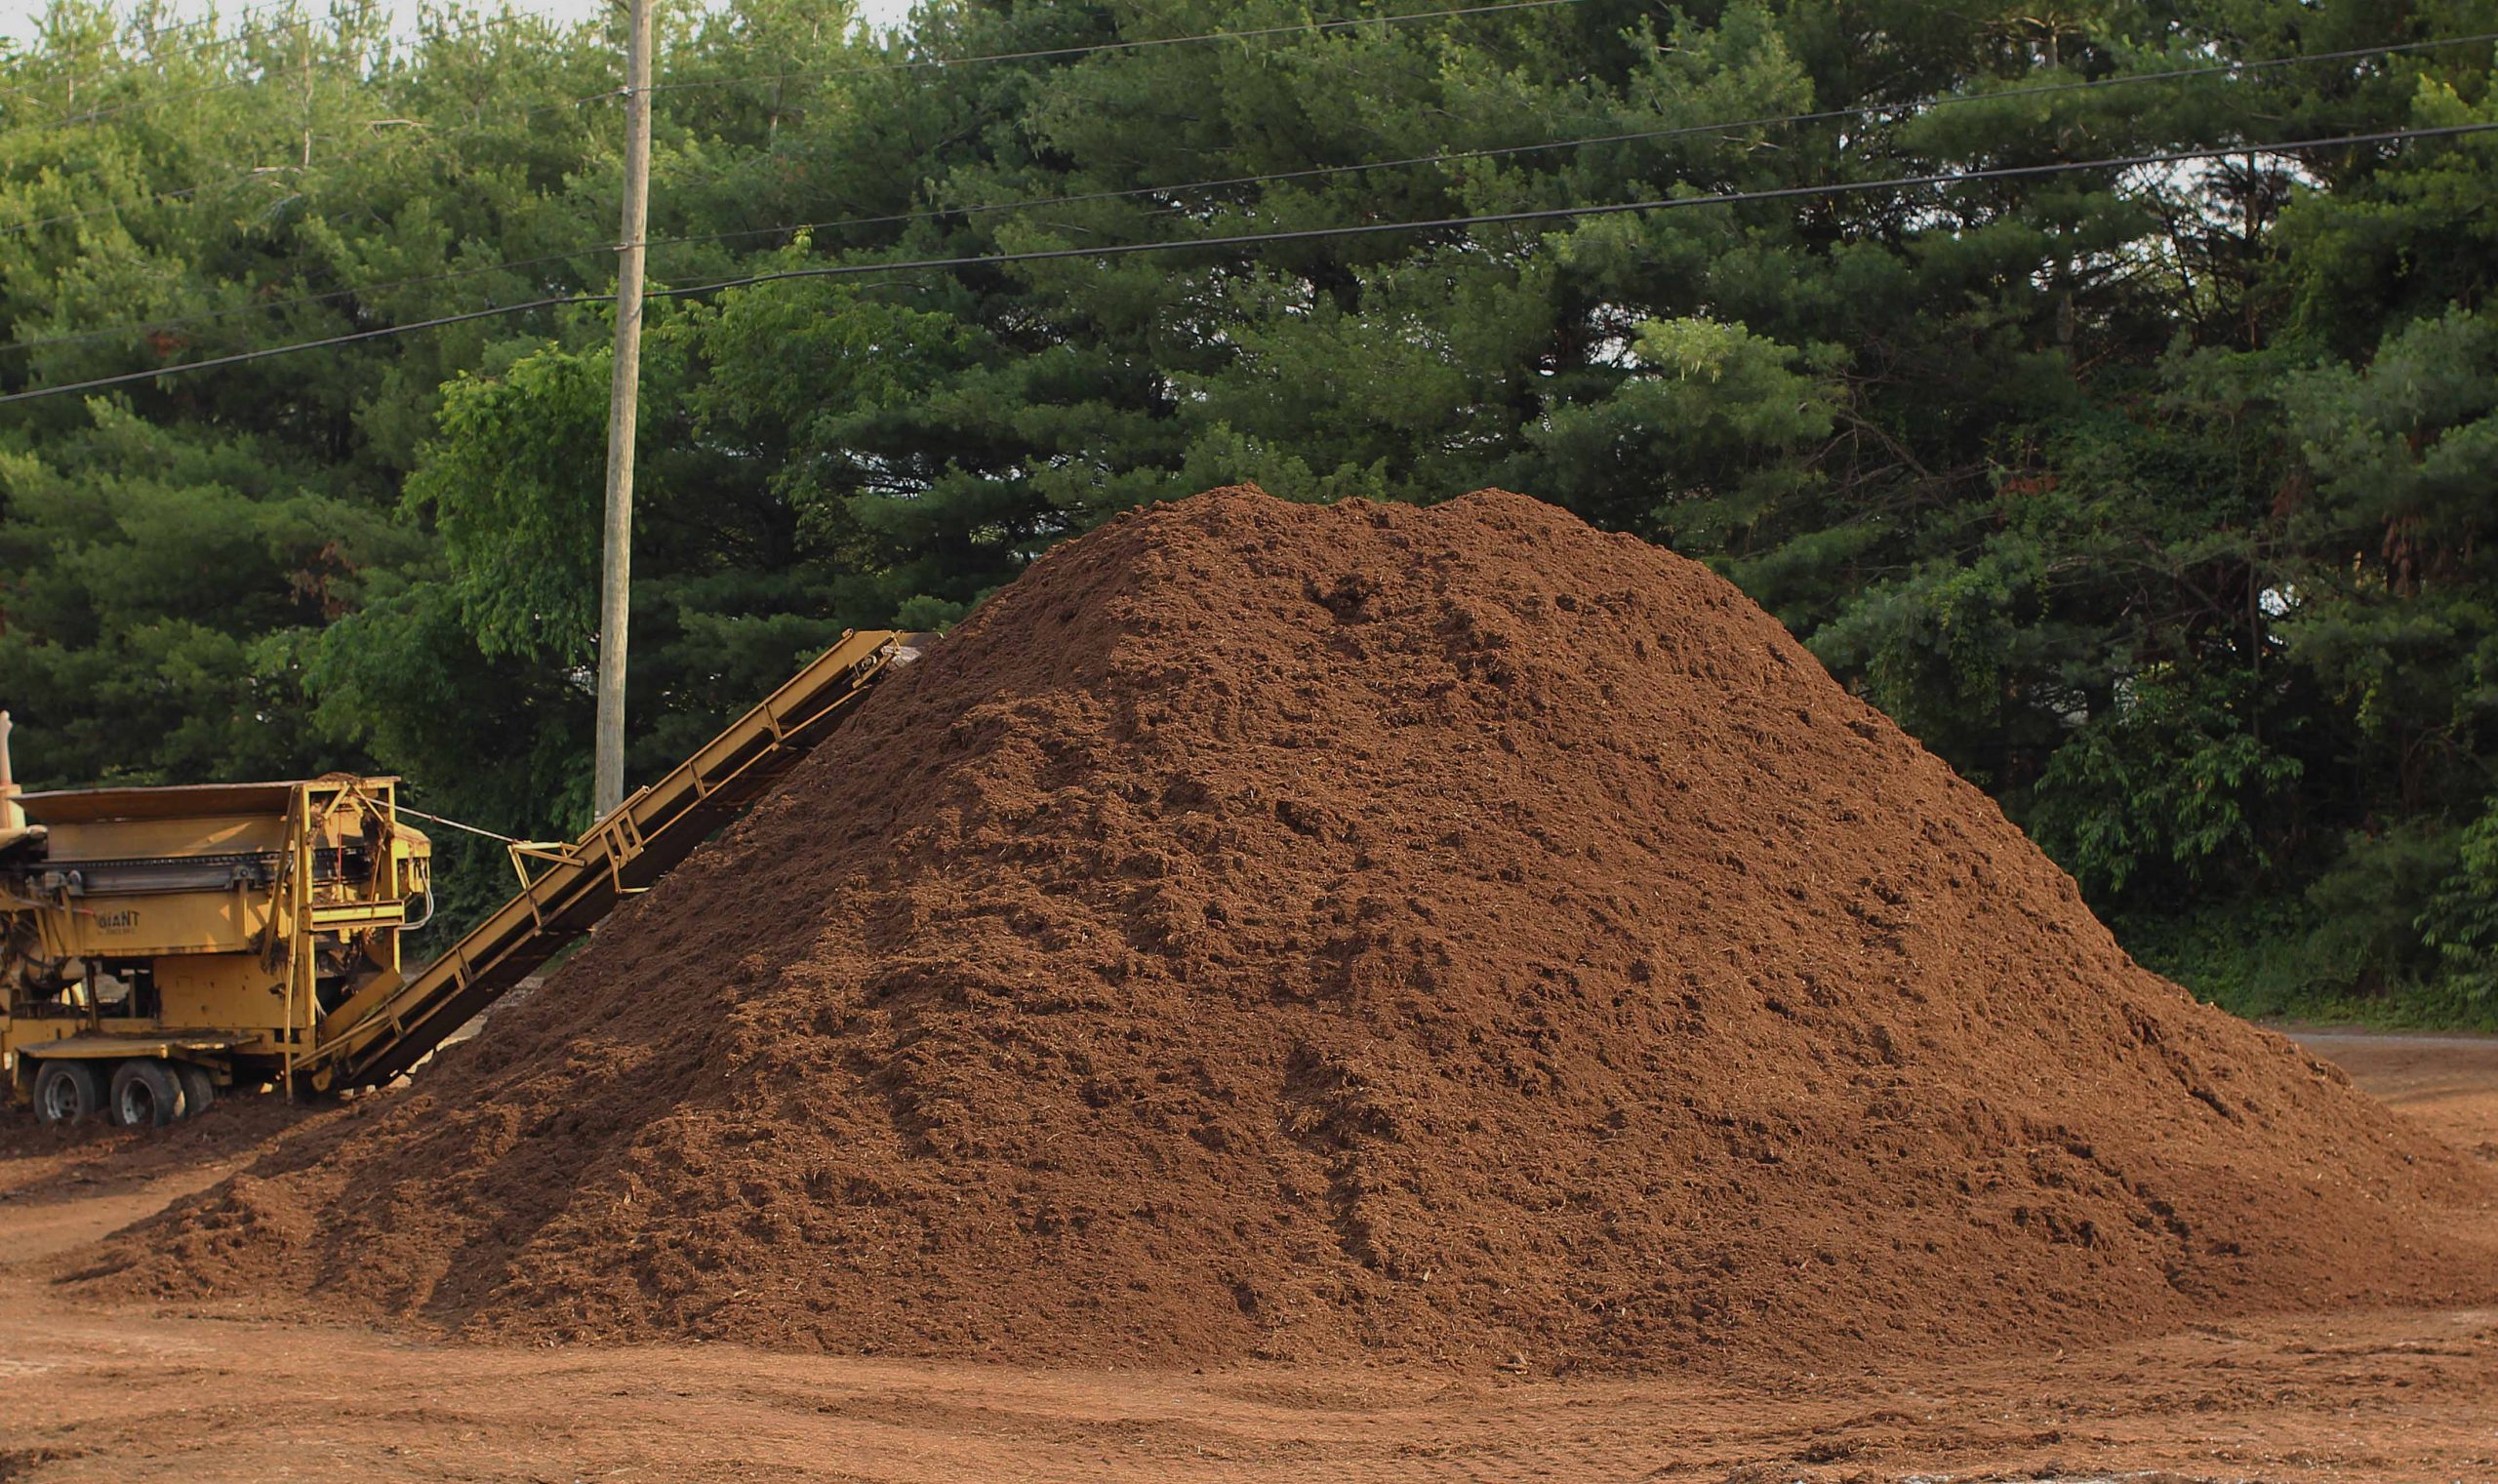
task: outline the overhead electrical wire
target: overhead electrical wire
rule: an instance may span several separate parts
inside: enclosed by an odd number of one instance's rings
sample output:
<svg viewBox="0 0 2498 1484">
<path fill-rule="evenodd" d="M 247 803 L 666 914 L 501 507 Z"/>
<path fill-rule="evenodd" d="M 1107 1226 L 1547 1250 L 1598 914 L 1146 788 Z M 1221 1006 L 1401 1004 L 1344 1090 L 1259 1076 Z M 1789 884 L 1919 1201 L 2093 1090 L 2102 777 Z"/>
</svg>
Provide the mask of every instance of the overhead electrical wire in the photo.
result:
<svg viewBox="0 0 2498 1484">
<path fill-rule="evenodd" d="M 2498 132 L 2498 122 L 2385 131 L 2290 141 L 2254 142 L 2082 161 L 1998 167 L 1623 202 L 1533 209 L 1427 220 L 1362 223 L 1185 239 L 866 263 L 834 264 L 755 274 L 682 288 L 652 291 L 651 297 L 682 297 L 792 279 L 853 276 L 869 272 L 908 271 L 1076 259 L 1100 259 L 1152 252 L 1259 245 L 1282 242 L 1546 221 L 1873 192 L 1925 185 L 1952 185 L 2094 170 L 2134 169 L 2253 154 L 2291 153 L 2332 147 Z"/>
<path fill-rule="evenodd" d="M 613 295 L 579 295 L 544 298 L 398 325 L 381 327 L 311 341 L 249 350 L 176 366 L 110 377 L 53 388 L 41 388 L 1 396 L 0 403 L 27 400 L 112 385 L 177 372 L 217 369 L 282 355 L 325 348 L 483 319 L 558 306 L 613 301 Z"/>
<path fill-rule="evenodd" d="M 2396 43 L 2325 53 L 2278 57 L 1974 94 L 1954 94 L 1916 103 L 1882 103 L 1623 133 L 1191 181 L 921 210 L 915 212 L 804 222 L 648 239 L 647 247 L 661 248 L 736 240 L 749 237 L 894 223 L 1116 199 L 1250 185 L 1473 159 L 1496 158 L 1612 143 L 1643 141 L 1918 110 L 1919 114 L 1944 106 L 2102 91 L 2144 83 L 2265 71 L 2301 63 L 2344 61 L 2441 47 L 2498 42 L 2498 30 L 2428 41 Z M 331 291 L 170 319 L 139 321 L 55 336 L 0 343 L 0 352 L 95 341 L 123 335 L 163 331 L 355 296 L 530 267 L 614 250 L 616 242 L 604 241 L 558 253 Z M 0 230 L 21 229 L 62 220 L 57 218 Z"/>
<path fill-rule="evenodd" d="M 55 337 L 0 344 L 0 351 L 34 349 L 189 327 L 245 314 L 263 313 L 362 295 L 377 295 L 397 289 L 469 278 L 500 271 L 515 271 L 614 250 L 617 244 L 609 242 L 523 260 L 497 261 L 375 284 L 355 286 L 243 306 L 168 319 L 135 322 Z"/>
<path fill-rule="evenodd" d="M 995 54 L 954 59 L 930 59 L 869 64 L 826 74 L 781 74 L 734 79 L 697 80 L 655 88 L 654 92 L 734 85 L 747 82 L 790 80 L 804 76 L 827 77 L 1047 59 L 1163 46 L 1294 34 L 1321 33 L 1354 26 L 1538 9 L 1583 3 L 1579 0 L 1497 0 L 1493 3 L 1267 27 Z M 266 170 L 250 170 L 192 186 L 0 227 L 0 233 L 31 230 L 133 206 L 184 198 L 209 187 L 270 173 Z M 37 127 L 49 128 L 87 121 L 144 105 L 138 103 L 67 117 Z M 252 85 L 262 78 L 229 81 L 174 98 Z M 613 98 L 618 95 L 610 91 L 574 100 L 573 107 Z M 549 103 L 524 111 L 523 118 L 566 105 Z M 20 342 L 0 349 L 20 348 L 28 343 L 60 343 L 71 338 L 65 337 L 43 342 Z M 497 24 L 523 17 L 508 16 L 497 19 Z M 348 159 L 371 150 L 352 151 Z M 373 148 L 390 141 L 379 140 Z"/>
<path fill-rule="evenodd" d="M 1109 259 L 1150 253 L 1226 249 L 1335 238 L 1569 220 L 1623 214 L 1803 199 L 1937 185 L 1946 186 L 2088 171 L 2139 169 L 2242 155 L 2295 153 L 2324 148 L 2478 135 L 2498 130 L 2498 122 L 2384 131 L 2288 141 L 2263 141 L 2078 161 L 1997 167 L 1730 192 L 1512 211 L 1426 220 L 1361 223 L 1197 238 L 891 261 L 844 263 L 763 273 L 649 292 L 650 299 L 690 298 L 775 282 L 1006 265 L 1023 262 Z M 579 295 L 547 298 L 68 383 L 0 395 L 0 405 L 66 395 L 543 308 L 612 301 L 612 295 Z"/>
<path fill-rule="evenodd" d="M 1614 143 L 1635 142 L 1914 111 L 1921 113 L 1943 106 L 2108 90 L 2136 84 L 2266 70 L 2299 63 L 2349 60 L 2437 47 L 2498 41 L 2498 30 L 2430 42 L 2411 42 L 2295 57 L 2284 57 L 1982 93 L 1953 94 L 1916 103 L 1877 103 L 1712 123 L 1674 126 L 1508 146 L 1495 146 L 1168 184 L 1158 184 L 1007 201 L 934 208 L 905 213 L 650 239 L 647 246 L 658 247 L 730 240 L 759 235 L 895 223 L 1171 193 L 1189 192 L 1468 160 L 1505 157 Z"/>
<path fill-rule="evenodd" d="M 302 342 L 255 349 L 156 370 L 132 373 L 59 387 L 30 390 L 0 396 L 1 404 L 87 390 L 184 371 L 217 369 L 283 355 L 326 348 L 491 318 L 547 308 L 616 302 L 612 293 L 548 297 L 390 326 L 383 326 Z M 648 297 L 678 297 L 693 290 L 659 290 Z"/>
</svg>

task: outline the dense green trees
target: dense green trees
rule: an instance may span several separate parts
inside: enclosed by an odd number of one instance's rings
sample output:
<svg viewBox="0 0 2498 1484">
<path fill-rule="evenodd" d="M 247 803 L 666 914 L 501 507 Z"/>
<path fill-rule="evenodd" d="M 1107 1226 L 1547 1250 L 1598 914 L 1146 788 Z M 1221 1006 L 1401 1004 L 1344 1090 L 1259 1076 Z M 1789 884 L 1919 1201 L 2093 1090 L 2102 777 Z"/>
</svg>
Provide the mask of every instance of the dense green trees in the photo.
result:
<svg viewBox="0 0 2498 1484">
<path fill-rule="evenodd" d="M 823 6 L 753 0 L 665 13 L 654 204 L 658 288 L 840 265 L 864 270 L 654 301 L 636 559 L 634 767 L 656 768 L 843 624 L 944 622 L 1056 541 L 1135 503 L 1245 478 L 1291 497 L 1431 500 L 1500 482 L 1719 564 L 2046 843 L 2147 958 L 2255 1008 L 2359 994 L 2432 1015 L 2498 1015 L 2498 331 L 2485 316 L 2498 144 L 2487 135 L 1898 187 L 1874 181 L 2492 120 L 2488 41 L 2271 65 L 2272 60 L 2498 30 L 2490 0 L 2111 0 L 1942 8 L 1907 0 L 1593 1 L 1176 45 L 1119 44 L 1432 10 L 1412 1 L 1313 10 L 1277 0 L 936 0 L 902 38 L 871 39 Z M 40 778 L 181 780 L 366 762 L 406 770 L 436 807 L 520 832 L 565 828 L 583 810 L 606 316 L 571 303 L 79 397 L 0 406 L 0 698 L 28 723 L 24 761 Z M 617 171 L 611 38 L 509 15 L 455 15 L 394 38 L 369 14 L 256 13 L 226 46 L 74 0 L 7 62 L 0 114 L 0 391 L 606 288 Z M 1672 198 L 1671 209 L 1225 245 L 1221 238 Z M 875 270 L 875 263 L 1195 241 L 1183 251 Z"/>
</svg>

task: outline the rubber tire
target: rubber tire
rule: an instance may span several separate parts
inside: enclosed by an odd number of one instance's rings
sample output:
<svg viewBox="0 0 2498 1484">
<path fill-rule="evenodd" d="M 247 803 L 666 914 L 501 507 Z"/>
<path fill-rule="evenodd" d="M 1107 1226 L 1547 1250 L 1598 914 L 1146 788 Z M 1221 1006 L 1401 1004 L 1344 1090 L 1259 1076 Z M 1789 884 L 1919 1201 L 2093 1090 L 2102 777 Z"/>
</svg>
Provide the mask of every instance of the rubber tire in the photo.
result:
<svg viewBox="0 0 2498 1484">
<path fill-rule="evenodd" d="M 95 1065 L 89 1061 L 40 1059 L 32 1086 L 33 1104 L 39 1121 L 47 1125 L 70 1123 L 101 1114 L 105 1108 L 104 1084 Z"/>
<path fill-rule="evenodd" d="M 175 1063 L 175 1069 L 181 1091 L 181 1118 L 188 1119 L 206 1111 L 216 1102 L 216 1086 L 213 1075 L 207 1067 L 194 1063 Z"/>
<path fill-rule="evenodd" d="M 134 1058 L 118 1063 L 111 1079 L 108 1104 L 113 1122 L 124 1127 L 163 1127 L 174 1121 L 181 1112 L 181 1086 L 169 1063 L 155 1058 Z"/>
</svg>

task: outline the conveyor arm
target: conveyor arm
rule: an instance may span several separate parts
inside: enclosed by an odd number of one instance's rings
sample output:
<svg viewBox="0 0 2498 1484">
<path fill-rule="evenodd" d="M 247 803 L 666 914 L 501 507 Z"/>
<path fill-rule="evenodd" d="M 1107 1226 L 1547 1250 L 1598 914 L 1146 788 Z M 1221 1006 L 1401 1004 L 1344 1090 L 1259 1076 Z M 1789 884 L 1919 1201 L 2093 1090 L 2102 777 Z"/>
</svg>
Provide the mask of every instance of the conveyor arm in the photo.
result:
<svg viewBox="0 0 2498 1484">
<path fill-rule="evenodd" d="M 624 895 L 648 886 L 768 789 L 845 717 L 859 697 L 892 668 L 915 657 L 917 635 L 862 630 L 850 634 L 664 778 L 632 795 L 572 845 L 533 856 L 546 864 L 542 873 L 431 964 L 410 977 L 383 974 L 319 1022 L 311 1049 L 297 1062 L 297 1076 L 328 1090 L 382 1085 L 411 1067 L 466 1021 L 601 920 Z"/>
</svg>

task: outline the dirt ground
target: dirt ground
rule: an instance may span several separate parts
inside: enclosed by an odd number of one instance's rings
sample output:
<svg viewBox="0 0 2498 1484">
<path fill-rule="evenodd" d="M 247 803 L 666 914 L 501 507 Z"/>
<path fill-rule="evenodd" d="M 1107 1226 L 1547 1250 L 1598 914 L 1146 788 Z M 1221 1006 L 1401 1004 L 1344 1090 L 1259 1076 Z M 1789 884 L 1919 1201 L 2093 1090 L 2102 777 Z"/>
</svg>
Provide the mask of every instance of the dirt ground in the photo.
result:
<svg viewBox="0 0 2498 1484">
<path fill-rule="evenodd" d="M 220 1177 L 286 1124 L 286 1109 L 233 1103 L 188 1129 L 57 1140 L 0 1113 L 0 1482 L 103 1479 L 673 1480 L 773 1477 L 828 1480 L 1688 1480 L 1714 1483 L 2006 1479 L 2484 1481 L 2498 1478 L 2498 1309 L 2290 1314 L 2084 1351 L 2015 1358 L 1908 1355 L 1873 1374 L 1766 1376 L 1750 1384 L 1673 1376 L 1630 1382 L 1517 1382 L 1407 1371 L 1238 1367 L 1208 1374 L 1047 1371 L 773 1354 L 721 1345 L 525 1349 L 419 1344 L 383 1333 L 227 1313 L 105 1309 L 65 1302 L 46 1277 L 97 1237 Z M 2391 1106 L 2480 1159 L 2498 1161 L 2498 1039 L 2298 1032 Z"/>
</svg>

